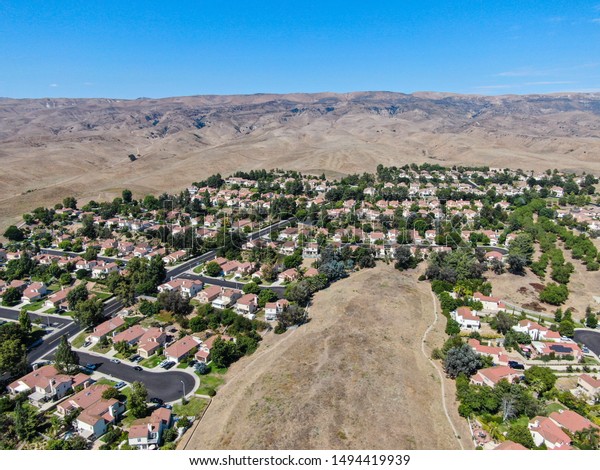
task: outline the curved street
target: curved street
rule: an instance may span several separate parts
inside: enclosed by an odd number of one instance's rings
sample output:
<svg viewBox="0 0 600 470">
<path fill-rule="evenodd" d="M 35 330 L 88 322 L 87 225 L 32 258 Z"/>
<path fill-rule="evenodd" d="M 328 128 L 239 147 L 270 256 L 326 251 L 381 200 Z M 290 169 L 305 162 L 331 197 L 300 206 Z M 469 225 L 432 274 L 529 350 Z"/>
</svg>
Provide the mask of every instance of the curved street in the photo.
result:
<svg viewBox="0 0 600 470">
<path fill-rule="evenodd" d="M 139 371 L 134 370 L 132 365 L 127 364 L 123 362 L 116 364 L 112 362 L 108 358 L 78 351 L 80 359 L 80 365 L 85 365 L 89 363 L 93 363 L 98 365 L 96 370 L 119 381 L 120 380 L 130 383 L 137 381 L 143 382 L 148 391 L 148 398 L 158 397 L 166 402 L 172 402 L 182 398 L 184 393 L 183 386 L 185 386 L 185 394 L 188 395 L 194 391 L 196 387 L 196 380 L 191 373 L 176 370 L 168 371 L 159 368 L 156 372 L 147 370 Z"/>
<path fill-rule="evenodd" d="M 574 336 L 574 340 L 579 343 L 582 343 L 586 346 L 597 355 L 600 356 L 600 331 L 596 331 L 585 329 L 576 329 Z"/>
</svg>

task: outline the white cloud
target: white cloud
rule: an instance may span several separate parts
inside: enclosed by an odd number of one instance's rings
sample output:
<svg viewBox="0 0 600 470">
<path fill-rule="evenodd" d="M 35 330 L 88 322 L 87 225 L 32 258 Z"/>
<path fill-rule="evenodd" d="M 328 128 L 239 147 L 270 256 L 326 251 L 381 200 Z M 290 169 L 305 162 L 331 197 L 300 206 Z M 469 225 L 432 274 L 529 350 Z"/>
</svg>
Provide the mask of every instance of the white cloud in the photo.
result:
<svg viewBox="0 0 600 470">
<path fill-rule="evenodd" d="M 49 83 L 49 87 L 53 87 L 54 88 L 59 86 L 58 84 L 54 83 L 50 84 Z"/>
<path fill-rule="evenodd" d="M 572 81 L 539 81 L 537 82 L 528 82 L 523 84 L 526 86 L 531 86 L 550 85 L 555 85 L 574 84 L 578 82 Z"/>
<path fill-rule="evenodd" d="M 513 88 L 516 86 L 514 85 L 510 85 L 501 84 L 497 85 L 487 85 L 474 87 L 477 89 L 485 90 L 488 89 L 504 89 Z"/>
<path fill-rule="evenodd" d="M 600 18 L 595 18 L 593 19 L 589 20 L 593 23 L 600 24 Z"/>
</svg>

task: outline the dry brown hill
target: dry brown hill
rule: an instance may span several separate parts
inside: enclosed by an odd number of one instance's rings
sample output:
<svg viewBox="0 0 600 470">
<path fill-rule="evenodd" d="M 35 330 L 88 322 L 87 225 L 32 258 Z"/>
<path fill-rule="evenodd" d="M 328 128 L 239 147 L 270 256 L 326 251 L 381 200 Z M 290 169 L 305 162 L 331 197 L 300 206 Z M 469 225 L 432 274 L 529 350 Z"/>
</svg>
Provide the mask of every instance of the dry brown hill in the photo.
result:
<svg viewBox="0 0 600 470">
<path fill-rule="evenodd" d="M 324 93 L 312 94 L 225 96 L 202 96 L 156 99 L 119 100 L 113 99 L 44 99 L 28 100 L 0 99 L 0 226 L 38 205 L 51 205 L 71 193 L 83 199 L 113 197 L 127 186 L 138 196 L 151 192 L 178 190 L 217 171 L 226 174 L 239 169 L 280 167 L 333 175 L 374 170 L 378 163 L 400 165 L 412 162 L 426 162 L 446 164 L 480 164 L 537 169 L 554 168 L 600 172 L 600 94 L 570 94 L 490 97 L 436 93 L 418 93 L 411 95 L 383 92 L 358 92 L 345 94 Z M 132 163 L 127 156 L 132 153 L 141 155 Z"/>
<path fill-rule="evenodd" d="M 255 353 L 236 362 L 227 373 L 225 385 L 220 388 L 199 425 L 181 441 L 180 448 L 193 449 L 456 449 L 461 447 L 442 408 L 440 380 L 433 366 L 421 352 L 421 339 L 434 318 L 432 298 L 427 284 L 416 282 L 416 273 L 402 273 L 390 266 L 379 264 L 376 268 L 360 271 L 316 294 L 310 312 L 311 322 L 281 336 L 268 334 Z M 464 445 L 469 448 L 469 432 L 465 421 L 456 416 L 457 403 L 448 404 Z M 443 322 L 438 321 L 434 338 L 427 338 L 436 345 L 443 333 Z M 447 395 L 453 396 L 451 380 Z"/>
</svg>

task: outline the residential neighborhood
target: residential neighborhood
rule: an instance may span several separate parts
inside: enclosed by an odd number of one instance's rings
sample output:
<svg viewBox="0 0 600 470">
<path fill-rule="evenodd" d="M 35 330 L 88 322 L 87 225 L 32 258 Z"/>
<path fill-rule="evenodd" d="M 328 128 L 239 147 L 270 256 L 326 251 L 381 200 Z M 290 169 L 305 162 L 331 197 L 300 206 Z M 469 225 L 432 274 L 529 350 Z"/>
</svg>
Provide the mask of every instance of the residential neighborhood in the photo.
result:
<svg viewBox="0 0 600 470">
<path fill-rule="evenodd" d="M 84 447 L 148 449 L 173 446 L 218 391 L 229 365 L 255 352 L 265 336 L 282 334 L 307 322 L 313 294 L 354 273 L 386 262 L 401 271 L 420 270 L 419 282 L 430 282 L 447 322 L 448 341 L 432 354 L 457 384 L 461 416 L 469 419 L 474 446 L 484 448 L 580 448 L 594 444 L 581 439 L 581 429 L 597 429 L 598 357 L 575 338 L 575 328 L 593 330 L 597 327 L 597 305 L 575 318 L 573 309 L 559 307 L 566 303 L 573 264 L 565 260 L 563 249 L 571 251 L 588 272 L 600 269 L 596 240 L 600 210 L 593 202 L 595 177 L 547 171 L 539 174 L 503 169 L 406 165 L 402 168 L 379 166 L 375 174 L 353 175 L 337 180 L 294 172 L 268 171 L 239 172 L 225 179 L 216 174 L 176 195 L 148 196 L 136 201 L 128 190 L 114 202 L 90 202 L 80 207 L 74 198 L 26 214 L 22 224 L 6 232 L 12 237 L 0 250 L 0 297 L 9 322 L 0 326 L 1 339 L 15 341 L 13 349 L 0 353 L 21 359 L 5 367 L 7 400 L 48 422 L 76 413 L 75 418 L 58 427 L 57 436 L 78 434 Z M 511 297 L 494 294 L 494 284 L 486 275 L 521 275 L 531 271 L 541 279 L 536 305 L 517 306 Z M 537 404 L 527 411 L 506 415 L 496 423 L 500 405 L 485 412 L 464 402 L 478 390 L 506 389 Z M 541 367 L 570 389 L 537 390 L 528 374 Z M 148 396 L 144 379 L 150 384 L 150 372 L 157 377 L 179 377 L 163 389 L 172 400 Z M 29 359 L 40 345 L 48 349 L 42 366 Z M 127 381 L 103 372 L 108 367 L 127 374 Z M 531 437 L 512 440 L 517 425 Z M 6 446 L 24 441 L 16 434 L 11 434 Z M 57 343 L 66 324 L 71 332 Z M 46 445 L 60 445 L 48 437 Z"/>
</svg>

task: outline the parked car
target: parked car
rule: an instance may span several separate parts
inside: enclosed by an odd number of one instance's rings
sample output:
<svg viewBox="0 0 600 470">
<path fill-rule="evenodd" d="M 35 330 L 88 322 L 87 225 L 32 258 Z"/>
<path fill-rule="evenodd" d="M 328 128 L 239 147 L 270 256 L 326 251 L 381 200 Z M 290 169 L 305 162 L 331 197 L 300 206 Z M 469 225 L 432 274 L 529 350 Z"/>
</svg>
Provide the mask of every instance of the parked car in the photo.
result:
<svg viewBox="0 0 600 470">
<path fill-rule="evenodd" d="M 152 403 L 154 403 L 160 406 L 161 405 L 163 405 L 164 401 L 161 399 L 157 397 L 154 397 L 150 399 L 151 404 Z"/>
<path fill-rule="evenodd" d="M 124 382 L 122 381 L 118 383 L 113 386 L 117 389 L 119 389 L 124 388 L 127 384 Z"/>
<path fill-rule="evenodd" d="M 132 368 L 137 371 L 141 371 L 144 369 L 140 366 L 136 366 Z"/>
<path fill-rule="evenodd" d="M 137 363 L 141 362 L 143 359 L 143 357 L 139 356 L 135 359 L 135 361 L 133 362 Z"/>
<path fill-rule="evenodd" d="M 90 341 L 86 341 L 83 345 L 83 347 L 88 347 L 93 343 Z"/>
<path fill-rule="evenodd" d="M 97 369 L 97 364 L 93 363 L 89 363 L 85 365 L 84 368 L 88 369 L 93 370 Z"/>
<path fill-rule="evenodd" d="M 139 359 L 137 358 L 141 358 L 140 356 L 136 354 L 137 355 L 132 355 L 129 359 L 129 361 L 134 362 L 135 362 Z"/>
<path fill-rule="evenodd" d="M 508 366 L 514 369 L 520 370 L 524 370 L 525 368 L 523 364 L 519 363 L 516 361 L 508 361 Z"/>
<path fill-rule="evenodd" d="M 110 360 L 110 362 L 117 364 L 119 364 L 121 361 L 118 359 L 113 358 L 113 359 Z"/>
<path fill-rule="evenodd" d="M 164 367 L 164 369 L 168 370 L 168 369 L 172 368 L 175 364 L 175 362 L 173 361 L 169 361 Z"/>
</svg>

